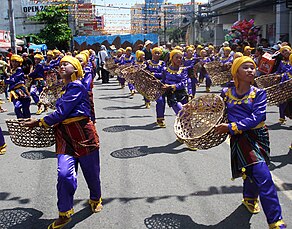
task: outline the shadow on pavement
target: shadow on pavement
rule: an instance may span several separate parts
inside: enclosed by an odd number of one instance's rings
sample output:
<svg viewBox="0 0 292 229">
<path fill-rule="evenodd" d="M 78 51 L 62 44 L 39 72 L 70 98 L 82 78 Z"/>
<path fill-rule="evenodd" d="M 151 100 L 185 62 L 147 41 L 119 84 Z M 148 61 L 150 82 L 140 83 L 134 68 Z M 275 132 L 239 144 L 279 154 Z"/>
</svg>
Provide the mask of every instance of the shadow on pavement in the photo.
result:
<svg viewBox="0 0 292 229">
<path fill-rule="evenodd" d="M 144 222 L 146 228 L 157 229 L 165 229 L 163 228 L 172 229 L 203 229 L 207 228 L 226 229 L 247 229 L 251 228 L 250 225 L 250 220 L 252 215 L 247 211 L 243 205 L 240 205 L 235 211 L 222 221 L 215 225 L 207 225 L 199 224 L 193 221 L 191 217 L 187 215 L 181 215 L 173 213 L 159 214 L 152 215 L 151 217 L 145 219 Z"/>
<path fill-rule="evenodd" d="M 100 117 L 96 118 L 96 120 L 109 119 L 126 119 L 137 118 L 135 119 L 146 118 L 152 117 L 154 116 L 146 115 L 140 115 L 135 116 L 128 116 L 130 117 L 120 116 L 113 117 L 109 116 L 105 117 Z"/>
<path fill-rule="evenodd" d="M 282 129 L 287 130 L 292 130 L 292 126 L 288 126 L 279 124 L 280 123 L 274 123 L 276 124 L 268 125 L 267 126 L 269 130 L 278 130 Z"/>
<path fill-rule="evenodd" d="M 273 156 L 269 157 L 271 158 L 271 162 L 273 162 L 269 165 L 269 169 L 272 171 L 276 169 L 279 169 L 285 166 L 290 164 L 291 166 L 292 162 L 292 150 L 290 149 L 288 153 L 285 155 Z M 280 162 L 280 164 L 276 166 L 276 165 L 272 163 L 275 162 Z"/>
<path fill-rule="evenodd" d="M 121 110 L 128 109 L 126 110 L 131 109 L 139 109 L 144 108 L 146 110 L 144 107 L 145 107 L 144 103 L 143 105 L 129 106 L 113 106 L 102 108 L 105 110 Z"/>
<path fill-rule="evenodd" d="M 33 160 L 41 160 L 49 158 L 56 158 L 56 156 L 55 152 L 50 151 L 46 150 L 37 150 L 33 151 L 34 150 L 30 151 L 27 151 L 22 153 L 21 156 L 22 157 L 26 159 Z"/>
<path fill-rule="evenodd" d="M 151 130 L 160 129 L 162 128 L 158 127 L 156 123 L 152 123 L 150 124 L 139 126 L 122 125 L 118 125 L 104 128 L 103 131 L 106 132 L 116 133 L 117 132 L 123 132 L 129 130 Z"/>
<path fill-rule="evenodd" d="M 126 159 L 140 157 L 152 154 L 165 153 L 171 154 L 175 154 L 182 153 L 187 151 L 188 150 L 184 148 L 180 149 L 174 149 L 177 147 L 183 144 L 176 141 L 173 142 L 165 146 L 154 147 L 142 146 L 133 147 L 129 148 L 125 148 L 118 150 L 112 152 L 111 155 L 112 157 L 122 159 Z"/>
<path fill-rule="evenodd" d="M 51 220 L 44 219 L 40 219 L 40 218 L 43 214 L 42 212 L 32 208 L 14 208 L 12 209 L 6 209 L 0 210 L 0 228 L 7 229 L 22 229 L 27 228 L 32 229 L 47 228 L 48 225 Z"/>
<path fill-rule="evenodd" d="M 16 201 L 20 204 L 25 204 L 30 203 L 30 199 L 24 198 L 24 199 L 18 196 L 13 197 L 9 197 L 11 193 L 5 192 L 0 192 L 0 201 Z M 1 221 L 1 217 L 0 219 Z"/>
<path fill-rule="evenodd" d="M 99 97 L 98 99 L 102 99 L 107 100 L 116 99 L 129 98 L 130 97 L 130 93 L 129 95 L 114 96 Z"/>
</svg>

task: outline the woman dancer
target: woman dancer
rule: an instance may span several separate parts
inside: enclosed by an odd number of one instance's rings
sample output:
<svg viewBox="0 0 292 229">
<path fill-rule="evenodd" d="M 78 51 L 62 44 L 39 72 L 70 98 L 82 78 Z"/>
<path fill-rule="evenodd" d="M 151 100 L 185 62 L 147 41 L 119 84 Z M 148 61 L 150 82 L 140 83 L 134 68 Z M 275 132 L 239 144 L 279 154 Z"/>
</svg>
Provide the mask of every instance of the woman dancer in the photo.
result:
<svg viewBox="0 0 292 229">
<path fill-rule="evenodd" d="M 55 125 L 56 149 L 58 164 L 58 178 L 57 189 L 59 216 L 53 223 L 49 225 L 48 229 L 56 229 L 62 228 L 71 221 L 71 216 L 74 212 L 73 207 L 73 198 L 77 185 L 77 167 L 79 162 L 90 192 L 90 197 L 89 202 L 91 209 L 94 213 L 101 211 L 102 207 L 100 180 L 99 140 L 94 124 L 90 119 L 90 105 L 88 96 L 88 92 L 80 80 L 83 76 L 82 68 L 79 61 L 75 58 L 70 56 L 64 56 L 61 61 L 60 73 L 65 84 L 65 91 L 61 98 L 57 99 L 56 110 L 52 113 L 38 120 L 34 119 L 23 124 L 26 126 L 33 127 L 38 125 L 46 127 Z"/>
<path fill-rule="evenodd" d="M 5 79 L 5 84 L 9 84 L 10 99 L 13 102 L 14 106 L 15 113 L 18 119 L 19 118 L 29 118 L 31 117 L 30 110 L 30 95 L 25 84 L 24 72 L 23 71 L 21 67 L 23 60 L 19 55 L 15 54 L 11 56 L 12 74 L 9 78 Z"/>
<path fill-rule="evenodd" d="M 0 155 L 4 155 L 6 153 L 6 149 L 7 145 L 6 145 L 5 141 L 1 127 L 0 128 Z"/>
<path fill-rule="evenodd" d="M 163 72 L 163 77 L 162 81 L 165 85 L 165 87 L 167 90 L 166 94 L 167 98 L 167 102 L 169 106 L 171 106 L 177 116 L 178 112 L 182 109 L 183 104 L 186 104 L 188 101 L 188 97 L 186 89 L 187 83 L 187 69 L 183 67 L 182 68 L 182 64 L 183 52 L 179 50 L 175 49 L 171 51 L 170 56 L 171 65 Z"/>
<path fill-rule="evenodd" d="M 131 47 L 127 47 L 125 51 L 126 51 L 125 55 L 122 56 L 121 61 L 121 65 L 130 64 L 134 64 L 134 57 L 132 55 L 132 49 Z M 133 84 L 129 83 L 128 82 L 128 86 L 130 91 L 130 95 L 133 96 L 135 93 L 135 88 Z"/>
<path fill-rule="evenodd" d="M 229 123 L 224 123 L 216 126 L 216 133 L 228 133 L 232 136 L 230 141 L 231 153 L 232 175 L 233 179 L 242 176 L 243 180 L 243 198 L 242 203 L 246 206 L 247 210 L 253 214 L 257 214 L 260 210 L 258 198 L 259 196 L 270 229 L 279 229 L 286 228 L 285 224 L 282 220 L 281 210 L 275 186 L 272 179 L 271 174 L 268 167 L 270 150 L 269 145 L 269 139 L 268 130 L 264 122 L 266 118 L 266 112 L 267 100 L 265 91 L 252 86 L 256 70 L 256 65 L 250 57 L 244 56 L 234 60 L 231 70 L 234 81 L 235 87 L 223 89 L 222 96 L 226 104 L 228 119 Z"/>
<path fill-rule="evenodd" d="M 150 71 L 157 79 L 161 81 L 162 80 L 163 72 L 165 69 L 165 62 L 159 59 L 161 58 L 162 52 L 161 48 L 157 47 L 156 47 L 152 49 L 152 59 L 146 61 L 146 70 Z M 158 126 L 164 128 L 166 127 L 164 115 L 165 111 L 165 95 L 161 95 L 156 101 L 156 112 L 157 120 L 156 122 Z"/>
<path fill-rule="evenodd" d="M 290 71 L 288 70 L 292 67 L 292 63 L 290 60 L 289 62 L 289 57 L 292 52 L 292 50 L 290 46 L 283 46 L 282 48 L 281 46 L 280 52 L 283 58 L 280 63 L 277 69 L 276 73 L 280 73 L 280 74 Z M 288 103 L 284 103 L 279 105 L 279 112 L 280 116 L 279 121 L 280 124 L 285 124 L 286 121 L 284 112 L 287 104 Z"/>
</svg>

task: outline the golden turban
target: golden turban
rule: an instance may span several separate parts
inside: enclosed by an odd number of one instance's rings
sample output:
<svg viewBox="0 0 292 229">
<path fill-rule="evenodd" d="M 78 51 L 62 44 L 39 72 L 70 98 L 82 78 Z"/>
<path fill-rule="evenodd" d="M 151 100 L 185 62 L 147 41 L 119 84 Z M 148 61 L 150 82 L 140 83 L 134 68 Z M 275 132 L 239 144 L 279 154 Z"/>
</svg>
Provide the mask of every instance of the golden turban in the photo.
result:
<svg viewBox="0 0 292 229">
<path fill-rule="evenodd" d="M 229 47 L 223 47 L 223 50 L 226 51 L 231 51 L 231 48 Z"/>
<path fill-rule="evenodd" d="M 65 62 L 69 62 L 77 71 L 77 72 L 72 74 L 71 76 L 71 80 L 74 81 L 77 79 L 82 78 L 83 78 L 83 70 L 81 65 L 79 61 L 79 60 L 74 57 L 70 56 L 65 56 L 61 59 L 60 63 Z"/>
<path fill-rule="evenodd" d="M 132 51 L 132 48 L 130 47 L 126 47 L 126 51 Z"/>
<path fill-rule="evenodd" d="M 282 51 L 284 51 L 286 49 L 291 52 L 292 50 L 290 46 L 286 45 L 284 47 L 283 45 L 280 49 L 280 53 L 282 53 Z"/>
<path fill-rule="evenodd" d="M 54 54 L 52 50 L 49 50 L 47 53 L 47 55 L 49 55 L 53 56 Z"/>
<path fill-rule="evenodd" d="M 158 47 L 156 47 L 152 49 L 152 54 L 156 53 L 154 52 L 160 52 L 158 53 L 162 54 L 162 49 Z"/>
<path fill-rule="evenodd" d="M 236 74 L 238 70 L 239 67 L 244 63 L 252 63 L 256 69 L 256 65 L 252 58 L 251 58 L 247 56 L 241 56 L 243 57 L 236 58 L 233 62 L 231 69 L 231 73 L 233 77 L 234 82 L 236 89 L 238 86 L 238 78 L 237 80 Z"/>
<path fill-rule="evenodd" d="M 170 54 L 170 60 L 172 60 L 172 59 L 175 54 L 179 54 L 183 55 L 183 52 L 181 50 L 175 49 L 171 51 Z"/>
<path fill-rule="evenodd" d="M 11 57 L 11 61 L 16 61 L 20 63 L 20 65 L 22 65 L 23 59 L 22 57 L 16 54 L 13 54 Z"/>
<path fill-rule="evenodd" d="M 85 53 L 82 53 L 78 54 L 74 57 L 78 59 L 79 58 L 80 58 L 84 61 L 83 62 L 87 63 L 88 60 L 86 54 Z"/>
<path fill-rule="evenodd" d="M 290 54 L 289 59 L 290 65 L 292 65 L 292 54 Z"/>
<path fill-rule="evenodd" d="M 41 54 L 35 54 L 34 57 L 35 58 L 42 60 L 44 59 L 43 55 Z"/>
<path fill-rule="evenodd" d="M 139 60 L 140 60 L 140 58 L 144 55 L 146 54 L 142 51 L 141 50 L 137 50 L 136 53 L 136 59 Z"/>
</svg>

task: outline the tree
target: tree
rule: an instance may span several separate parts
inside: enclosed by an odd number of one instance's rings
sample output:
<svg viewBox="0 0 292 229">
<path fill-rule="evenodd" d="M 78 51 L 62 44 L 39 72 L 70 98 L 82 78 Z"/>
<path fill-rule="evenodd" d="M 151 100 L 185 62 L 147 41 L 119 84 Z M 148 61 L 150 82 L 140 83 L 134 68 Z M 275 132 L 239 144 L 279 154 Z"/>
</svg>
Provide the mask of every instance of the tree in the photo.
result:
<svg viewBox="0 0 292 229">
<path fill-rule="evenodd" d="M 60 6 L 47 6 L 44 11 L 40 11 L 34 16 L 30 18 L 31 20 L 41 22 L 45 24 L 44 28 L 40 30 L 38 37 L 44 40 L 49 49 L 53 49 L 56 48 L 61 49 L 68 50 L 69 48 L 70 41 L 72 37 L 70 28 L 68 24 L 68 13 L 67 8 Z"/>
</svg>

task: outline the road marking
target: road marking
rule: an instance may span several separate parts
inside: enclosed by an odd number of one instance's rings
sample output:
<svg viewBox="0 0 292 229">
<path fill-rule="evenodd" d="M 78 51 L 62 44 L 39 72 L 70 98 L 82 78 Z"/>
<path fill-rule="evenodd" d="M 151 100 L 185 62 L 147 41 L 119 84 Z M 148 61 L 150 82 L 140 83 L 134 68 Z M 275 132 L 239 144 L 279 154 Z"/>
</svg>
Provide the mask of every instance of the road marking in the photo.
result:
<svg viewBox="0 0 292 229">
<path fill-rule="evenodd" d="M 277 176 L 271 172 L 274 183 L 277 188 L 290 200 L 292 200 L 292 190 L 287 190 L 283 187 L 285 187 L 285 182 L 283 181 Z M 228 137 L 225 141 L 226 144 L 230 145 L 230 140 Z"/>
</svg>

